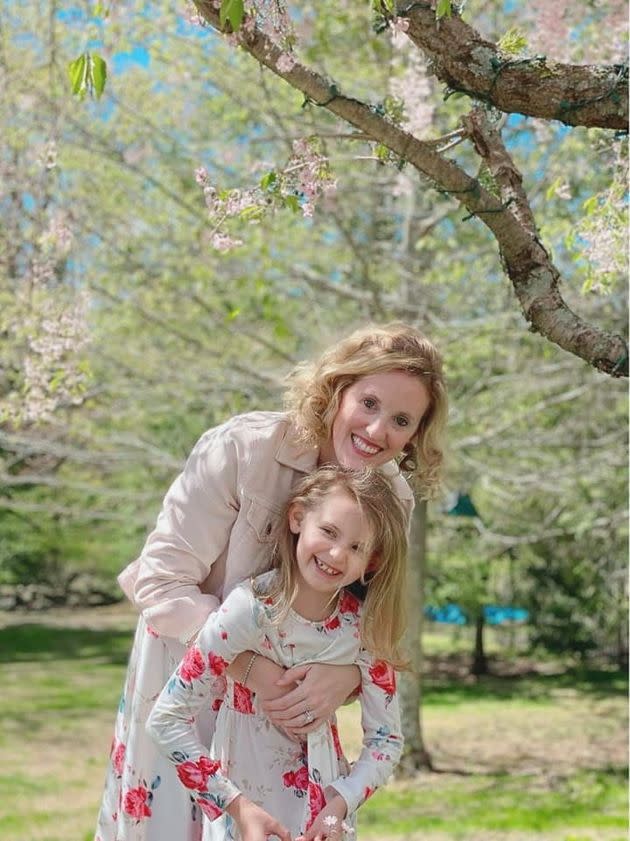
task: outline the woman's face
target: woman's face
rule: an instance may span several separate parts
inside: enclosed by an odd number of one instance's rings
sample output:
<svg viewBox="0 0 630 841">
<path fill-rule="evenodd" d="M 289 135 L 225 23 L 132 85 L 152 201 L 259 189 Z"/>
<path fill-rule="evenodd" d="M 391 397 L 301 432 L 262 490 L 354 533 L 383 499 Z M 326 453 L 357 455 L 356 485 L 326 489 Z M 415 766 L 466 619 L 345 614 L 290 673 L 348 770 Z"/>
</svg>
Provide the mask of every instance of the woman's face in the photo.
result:
<svg viewBox="0 0 630 841">
<path fill-rule="evenodd" d="M 382 465 L 398 455 L 415 434 L 420 422 L 430 403 L 429 391 L 417 376 L 401 371 L 390 371 L 360 378 L 343 392 L 338 411 L 333 422 L 330 438 L 320 450 L 320 463 L 334 463 L 353 469 Z"/>
</svg>

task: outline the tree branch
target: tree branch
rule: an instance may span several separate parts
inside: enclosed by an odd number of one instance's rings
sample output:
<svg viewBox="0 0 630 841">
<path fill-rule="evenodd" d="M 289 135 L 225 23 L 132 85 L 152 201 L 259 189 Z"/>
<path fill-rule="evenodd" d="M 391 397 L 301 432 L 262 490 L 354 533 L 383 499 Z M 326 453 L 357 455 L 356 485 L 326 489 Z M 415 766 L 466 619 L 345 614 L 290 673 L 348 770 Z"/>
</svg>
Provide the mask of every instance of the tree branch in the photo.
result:
<svg viewBox="0 0 630 841">
<path fill-rule="evenodd" d="M 488 41 L 456 14 L 438 21 L 429 1 L 400 4 L 398 15 L 409 20 L 408 36 L 430 59 L 433 73 L 451 89 L 489 103 L 504 112 L 557 120 L 572 126 L 598 127 L 616 130 L 628 130 L 628 65 L 572 65 L 547 61 L 546 57 L 515 58 L 504 55 L 494 43 Z"/>
<path fill-rule="evenodd" d="M 431 143 L 421 141 L 400 128 L 367 103 L 343 95 L 335 84 L 298 62 L 288 71 L 280 71 L 277 66 L 283 51 L 255 26 L 247 34 L 239 33 L 240 43 L 247 52 L 295 88 L 303 92 L 309 101 L 328 110 L 386 147 L 433 181 L 439 190 L 458 200 L 472 216 L 476 216 L 493 232 L 525 316 L 535 330 L 567 351 L 580 357 L 598 369 L 613 376 L 628 376 L 628 351 L 624 339 L 601 330 L 583 321 L 568 308 L 560 294 L 558 286 L 560 275 L 534 232 L 532 219 L 524 218 L 525 205 L 519 204 L 521 215 L 511 212 L 507 202 L 502 203 L 456 163 L 440 155 Z M 210 25 L 221 32 L 219 14 L 211 0 L 194 0 L 198 10 Z M 520 175 L 511 163 L 518 180 Z"/>
</svg>

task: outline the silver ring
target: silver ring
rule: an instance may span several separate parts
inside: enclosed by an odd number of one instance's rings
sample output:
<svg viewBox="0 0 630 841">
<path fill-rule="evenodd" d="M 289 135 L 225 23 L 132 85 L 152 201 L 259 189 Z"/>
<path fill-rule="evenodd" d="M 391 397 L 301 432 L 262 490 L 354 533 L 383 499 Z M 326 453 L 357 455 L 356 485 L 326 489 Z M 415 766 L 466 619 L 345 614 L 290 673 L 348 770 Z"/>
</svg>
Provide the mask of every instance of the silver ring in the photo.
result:
<svg viewBox="0 0 630 841">
<path fill-rule="evenodd" d="M 310 709 L 306 709 L 304 713 L 304 721 L 305 725 L 309 725 L 310 724 L 315 720 L 315 716 L 314 715 Z"/>
</svg>

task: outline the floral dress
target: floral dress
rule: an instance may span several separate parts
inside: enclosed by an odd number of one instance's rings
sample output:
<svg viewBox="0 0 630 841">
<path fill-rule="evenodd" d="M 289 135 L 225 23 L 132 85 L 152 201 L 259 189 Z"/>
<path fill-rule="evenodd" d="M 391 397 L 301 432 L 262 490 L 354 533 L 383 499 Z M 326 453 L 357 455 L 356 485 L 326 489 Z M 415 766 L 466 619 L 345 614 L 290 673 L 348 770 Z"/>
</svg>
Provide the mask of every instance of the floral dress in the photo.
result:
<svg viewBox="0 0 630 841">
<path fill-rule="evenodd" d="M 342 590 L 335 612 L 323 622 L 308 621 L 292 611 L 280 625 L 271 621 L 270 600 L 255 594 L 266 590 L 273 572 L 235 588 L 218 611 L 212 614 L 161 694 L 149 718 L 148 731 L 175 768 L 183 789 L 206 817 L 204 839 L 239 839 L 238 830 L 225 809 L 240 792 L 263 807 L 295 836 L 307 830 L 325 804 L 324 789 L 331 784 L 347 802 L 348 823 L 359 806 L 389 776 L 402 751 L 402 740 L 394 671 L 386 662 L 373 660 L 360 648 L 359 627 L 361 604 L 351 593 Z M 254 693 L 228 676 L 226 670 L 230 662 L 244 650 L 256 651 L 288 668 L 307 661 L 358 665 L 362 672 L 361 707 L 364 738 L 361 755 L 351 768 L 343 755 L 334 719 L 324 723 L 301 744 L 289 739 L 258 710 Z M 209 708 L 217 713 L 211 750 L 201 741 L 196 723 L 200 712 Z"/>
</svg>

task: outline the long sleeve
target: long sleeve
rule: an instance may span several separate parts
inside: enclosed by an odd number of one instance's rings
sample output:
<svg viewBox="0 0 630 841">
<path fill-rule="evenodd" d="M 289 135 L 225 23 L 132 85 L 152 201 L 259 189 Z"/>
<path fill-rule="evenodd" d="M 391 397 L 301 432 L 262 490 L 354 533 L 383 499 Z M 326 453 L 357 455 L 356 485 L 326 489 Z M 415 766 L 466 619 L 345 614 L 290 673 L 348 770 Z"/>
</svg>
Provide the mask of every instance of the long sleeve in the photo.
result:
<svg viewBox="0 0 630 841">
<path fill-rule="evenodd" d="M 229 664 L 241 652 L 255 647 L 258 637 L 254 613 L 254 596 L 245 584 L 234 589 L 219 610 L 210 615 L 196 640 L 161 693 L 148 719 L 147 731 L 162 752 L 175 766 L 180 780 L 210 819 L 218 818 L 240 791 L 224 774 L 220 761 L 211 758 L 205 746 L 199 741 L 194 724 L 195 717 L 203 707 L 212 706 L 213 699 L 223 698 L 226 684 L 225 672 Z"/>
<path fill-rule="evenodd" d="M 134 603 L 142 612 L 148 624 L 161 634 L 177 638 L 184 643 L 201 627 L 208 615 L 218 607 L 220 601 L 213 595 L 201 592 L 200 585 L 206 578 L 213 563 L 225 549 L 239 509 L 237 493 L 239 455 L 235 438 L 231 433 L 232 424 L 228 423 L 207 432 L 199 441 L 191 453 L 184 470 L 169 489 L 155 528 L 148 538 L 139 561 L 139 569 L 134 591 Z"/>
<path fill-rule="evenodd" d="M 368 658 L 364 651 L 357 662 L 361 671 L 362 685 L 360 696 L 363 736 L 363 748 L 357 761 L 353 764 L 349 775 L 338 778 L 330 783 L 346 801 L 349 816 L 372 794 L 377 787 L 385 783 L 399 761 L 403 746 L 403 740 L 394 669 L 386 662 Z"/>
</svg>

